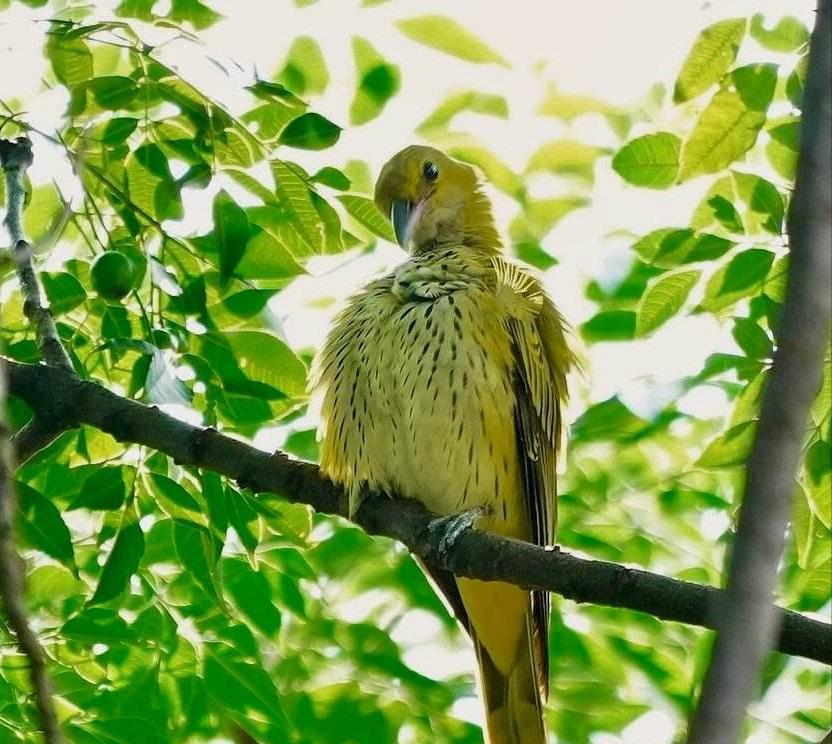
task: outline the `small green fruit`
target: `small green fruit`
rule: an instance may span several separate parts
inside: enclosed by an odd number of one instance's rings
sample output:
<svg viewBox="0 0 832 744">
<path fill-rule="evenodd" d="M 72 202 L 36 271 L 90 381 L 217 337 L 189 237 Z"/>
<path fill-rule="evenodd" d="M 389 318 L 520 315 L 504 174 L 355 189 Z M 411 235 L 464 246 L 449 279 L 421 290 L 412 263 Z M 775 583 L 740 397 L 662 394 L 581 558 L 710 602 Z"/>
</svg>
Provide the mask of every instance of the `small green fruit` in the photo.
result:
<svg viewBox="0 0 832 744">
<path fill-rule="evenodd" d="M 107 251 L 96 258 L 91 266 L 90 273 L 93 288 L 102 298 L 112 301 L 121 301 L 134 289 L 135 275 L 135 270 L 132 262 L 125 254 L 115 251 Z"/>
</svg>

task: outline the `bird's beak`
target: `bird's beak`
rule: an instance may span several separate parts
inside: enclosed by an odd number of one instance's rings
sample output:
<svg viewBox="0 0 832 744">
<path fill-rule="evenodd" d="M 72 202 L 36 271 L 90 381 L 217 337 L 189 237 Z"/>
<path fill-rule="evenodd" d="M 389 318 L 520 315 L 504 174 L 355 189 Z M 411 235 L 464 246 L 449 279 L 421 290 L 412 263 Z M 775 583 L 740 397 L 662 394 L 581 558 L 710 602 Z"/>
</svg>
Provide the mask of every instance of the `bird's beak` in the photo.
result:
<svg viewBox="0 0 832 744">
<path fill-rule="evenodd" d="M 425 210 L 426 201 L 424 199 L 415 203 L 410 201 L 400 200 L 395 200 L 392 202 L 390 219 L 393 226 L 397 242 L 403 249 L 407 250 L 411 235 L 417 222 L 421 219 L 422 215 Z"/>
<path fill-rule="evenodd" d="M 405 249 L 409 237 L 410 217 L 412 209 L 412 202 L 398 199 L 392 201 L 391 213 L 390 218 L 398 244 Z"/>
</svg>

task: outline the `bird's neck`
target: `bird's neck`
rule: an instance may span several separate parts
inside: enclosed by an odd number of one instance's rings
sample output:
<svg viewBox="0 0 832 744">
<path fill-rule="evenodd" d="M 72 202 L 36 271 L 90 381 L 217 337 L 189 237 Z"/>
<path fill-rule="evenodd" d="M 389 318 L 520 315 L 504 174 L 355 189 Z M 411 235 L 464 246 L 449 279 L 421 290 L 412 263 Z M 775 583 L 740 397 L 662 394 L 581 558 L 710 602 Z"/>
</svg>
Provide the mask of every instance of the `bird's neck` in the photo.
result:
<svg viewBox="0 0 832 744">
<path fill-rule="evenodd" d="M 414 245 L 412 251 L 412 255 L 422 255 L 451 248 L 465 247 L 487 255 L 498 254 L 501 249 L 501 242 L 495 226 L 489 201 L 484 195 L 479 192 L 459 206 L 451 218 L 436 220 L 431 237 Z"/>
</svg>

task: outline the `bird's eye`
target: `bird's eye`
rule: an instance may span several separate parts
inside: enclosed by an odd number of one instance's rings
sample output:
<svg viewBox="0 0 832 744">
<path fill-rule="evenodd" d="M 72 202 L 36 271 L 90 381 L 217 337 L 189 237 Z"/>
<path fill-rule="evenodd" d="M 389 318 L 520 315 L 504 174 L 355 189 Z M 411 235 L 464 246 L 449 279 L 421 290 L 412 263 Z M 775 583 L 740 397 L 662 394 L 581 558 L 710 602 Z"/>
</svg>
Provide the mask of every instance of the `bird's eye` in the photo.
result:
<svg viewBox="0 0 832 744">
<path fill-rule="evenodd" d="M 439 170 L 435 163 L 429 161 L 425 161 L 423 168 L 423 173 L 425 178 L 429 181 L 434 181 L 438 178 Z"/>
</svg>

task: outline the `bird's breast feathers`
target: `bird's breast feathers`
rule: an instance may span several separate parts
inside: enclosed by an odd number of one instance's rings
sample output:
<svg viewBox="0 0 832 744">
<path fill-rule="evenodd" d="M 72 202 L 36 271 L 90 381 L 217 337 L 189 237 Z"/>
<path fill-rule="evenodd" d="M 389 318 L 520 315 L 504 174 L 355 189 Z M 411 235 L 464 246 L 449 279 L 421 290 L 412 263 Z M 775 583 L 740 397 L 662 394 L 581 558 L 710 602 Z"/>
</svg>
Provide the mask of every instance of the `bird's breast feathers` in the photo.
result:
<svg viewBox="0 0 832 744">
<path fill-rule="evenodd" d="M 354 501 L 364 486 L 420 499 L 433 512 L 448 513 L 489 503 L 503 532 L 527 537 L 527 517 L 522 502 L 522 474 L 516 455 L 514 368 L 515 361 L 509 325 L 512 318 L 533 316 L 540 298 L 507 290 L 501 274 L 505 261 L 450 253 L 410 259 L 390 275 L 371 284 L 351 301 L 332 330 L 318 363 L 318 383 L 323 390 L 321 466 L 336 481 L 346 485 Z"/>
</svg>

